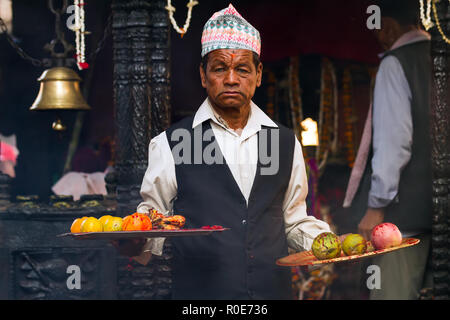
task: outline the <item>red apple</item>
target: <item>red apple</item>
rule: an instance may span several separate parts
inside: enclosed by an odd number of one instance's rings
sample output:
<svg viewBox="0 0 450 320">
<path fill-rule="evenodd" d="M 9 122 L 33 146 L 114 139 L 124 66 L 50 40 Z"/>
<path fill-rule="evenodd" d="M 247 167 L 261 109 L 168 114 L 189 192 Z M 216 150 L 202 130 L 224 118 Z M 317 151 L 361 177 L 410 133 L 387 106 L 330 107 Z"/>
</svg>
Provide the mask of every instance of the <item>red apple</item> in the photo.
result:
<svg viewBox="0 0 450 320">
<path fill-rule="evenodd" d="M 372 231 L 371 237 L 371 241 L 374 247 L 378 250 L 397 246 L 402 243 L 402 236 L 400 231 L 396 225 L 391 223 L 385 222 L 387 223 L 382 223 L 374 227 Z"/>
</svg>

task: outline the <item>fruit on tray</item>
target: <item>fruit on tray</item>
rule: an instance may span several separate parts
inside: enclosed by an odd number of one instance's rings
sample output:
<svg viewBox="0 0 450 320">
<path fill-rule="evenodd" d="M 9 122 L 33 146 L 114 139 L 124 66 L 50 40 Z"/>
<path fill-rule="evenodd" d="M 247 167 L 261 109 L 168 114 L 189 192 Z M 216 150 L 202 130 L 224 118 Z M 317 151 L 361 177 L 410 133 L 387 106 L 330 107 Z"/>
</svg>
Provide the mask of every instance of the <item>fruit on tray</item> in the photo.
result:
<svg viewBox="0 0 450 320">
<path fill-rule="evenodd" d="M 152 228 L 152 223 L 150 217 L 145 214 L 136 212 L 123 218 L 122 229 L 122 231 L 144 231 L 151 230 Z"/>
<path fill-rule="evenodd" d="M 366 244 L 367 244 L 366 253 L 372 252 L 376 250 L 375 249 L 372 243 L 370 242 L 372 241 L 367 241 Z"/>
<path fill-rule="evenodd" d="M 166 216 L 155 209 L 151 209 L 148 214 L 140 213 L 136 212 L 123 218 L 110 215 L 104 215 L 99 218 L 85 216 L 85 217 L 74 219 L 70 228 L 71 233 L 92 232 L 99 232 L 106 231 L 104 232 L 127 231 L 145 231 L 154 229 L 167 230 L 177 230 L 183 227 L 186 221 L 185 217 L 178 215 Z"/>
<path fill-rule="evenodd" d="M 81 226 L 81 232 L 102 232 L 103 230 L 103 226 L 101 222 L 97 218 L 93 217 L 88 217 L 88 218 L 84 220 Z"/>
<path fill-rule="evenodd" d="M 378 225 L 373 228 L 371 235 L 371 241 L 374 247 L 378 250 L 394 247 L 400 245 L 402 242 L 402 236 L 400 231 L 396 225 L 392 223 L 386 222 Z"/>
<path fill-rule="evenodd" d="M 331 232 L 324 232 L 315 237 L 312 246 L 312 251 L 315 257 L 320 260 L 328 259 L 332 259 L 341 256 L 341 243 L 338 236 Z"/>
<path fill-rule="evenodd" d="M 107 224 L 106 223 L 111 219 L 109 218 L 113 218 L 113 216 L 109 215 L 105 215 L 101 217 L 100 216 L 99 221 L 102 223 L 103 227 Z"/>
<path fill-rule="evenodd" d="M 75 219 L 72 224 L 70 229 L 71 233 L 80 233 L 81 231 L 81 226 L 82 224 L 88 217 L 85 216 L 85 217 Z"/>
<path fill-rule="evenodd" d="M 122 229 L 123 219 L 120 217 L 112 217 L 107 220 L 107 221 L 103 226 L 103 231 L 109 232 L 118 231 L 122 231 Z"/>
<path fill-rule="evenodd" d="M 365 253 L 367 248 L 367 242 L 362 235 L 358 234 L 351 234 L 347 236 L 346 236 L 343 242 L 342 243 L 342 249 L 347 256 L 353 255 L 357 255 Z"/>
</svg>

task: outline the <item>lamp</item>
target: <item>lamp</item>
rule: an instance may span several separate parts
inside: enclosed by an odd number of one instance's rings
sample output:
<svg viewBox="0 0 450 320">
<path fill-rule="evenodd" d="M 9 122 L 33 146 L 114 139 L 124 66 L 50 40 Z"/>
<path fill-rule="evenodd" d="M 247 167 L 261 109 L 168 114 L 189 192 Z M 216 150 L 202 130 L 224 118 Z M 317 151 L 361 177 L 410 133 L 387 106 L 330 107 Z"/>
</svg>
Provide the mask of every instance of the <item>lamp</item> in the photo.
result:
<svg viewBox="0 0 450 320">
<path fill-rule="evenodd" d="M 312 118 L 308 118 L 301 122 L 301 126 L 303 129 L 302 133 L 301 131 L 302 145 L 304 146 L 317 146 L 319 145 L 318 132 L 317 122 L 311 119 Z"/>
</svg>

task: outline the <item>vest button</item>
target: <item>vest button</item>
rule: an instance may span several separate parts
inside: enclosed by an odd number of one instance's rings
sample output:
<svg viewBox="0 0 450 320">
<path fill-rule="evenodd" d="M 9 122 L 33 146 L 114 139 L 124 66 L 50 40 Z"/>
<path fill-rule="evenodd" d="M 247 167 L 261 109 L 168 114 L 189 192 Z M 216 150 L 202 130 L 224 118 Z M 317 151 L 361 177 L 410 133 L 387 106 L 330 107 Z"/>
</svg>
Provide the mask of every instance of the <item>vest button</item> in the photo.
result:
<svg viewBox="0 0 450 320">
<path fill-rule="evenodd" d="M 247 223 L 248 222 L 244 219 L 244 221 L 243 219 L 241 223 L 243 224 L 241 225 L 246 225 Z"/>
</svg>

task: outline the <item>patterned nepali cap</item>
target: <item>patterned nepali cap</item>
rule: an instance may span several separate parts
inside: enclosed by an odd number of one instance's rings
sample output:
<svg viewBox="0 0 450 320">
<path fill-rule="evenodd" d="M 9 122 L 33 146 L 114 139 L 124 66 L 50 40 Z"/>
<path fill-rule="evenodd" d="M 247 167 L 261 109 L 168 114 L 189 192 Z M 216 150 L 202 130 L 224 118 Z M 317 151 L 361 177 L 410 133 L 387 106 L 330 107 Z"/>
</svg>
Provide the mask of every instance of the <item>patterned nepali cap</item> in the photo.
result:
<svg viewBox="0 0 450 320">
<path fill-rule="evenodd" d="M 213 14 L 213 15 L 206 23 L 203 29 L 202 37 L 201 41 L 202 45 L 202 51 L 201 56 L 203 57 L 208 53 L 214 50 L 221 49 L 246 49 L 255 52 L 260 56 L 261 46 L 261 41 L 259 32 L 240 15 L 234 7 L 230 4 L 227 8 Z"/>
</svg>

